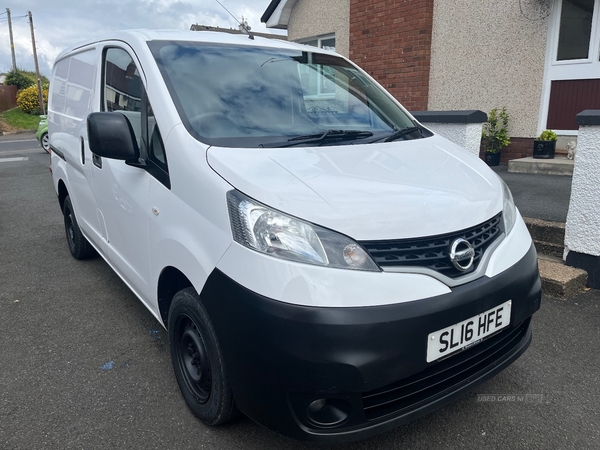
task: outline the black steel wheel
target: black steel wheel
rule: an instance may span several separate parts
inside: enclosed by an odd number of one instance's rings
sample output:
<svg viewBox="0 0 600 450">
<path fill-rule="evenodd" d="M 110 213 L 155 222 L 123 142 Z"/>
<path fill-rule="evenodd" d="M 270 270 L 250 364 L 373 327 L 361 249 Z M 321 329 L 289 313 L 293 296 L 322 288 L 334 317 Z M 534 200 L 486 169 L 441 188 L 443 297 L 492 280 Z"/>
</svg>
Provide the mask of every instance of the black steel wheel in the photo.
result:
<svg viewBox="0 0 600 450">
<path fill-rule="evenodd" d="M 64 201 L 63 208 L 65 231 L 69 249 L 73 257 L 82 260 L 94 257 L 98 254 L 81 232 L 77 222 L 71 201 L 69 196 L 67 196 Z"/>
<path fill-rule="evenodd" d="M 176 351 L 178 355 L 177 361 L 180 366 L 179 369 L 183 375 L 186 384 L 195 397 L 197 402 L 201 403 L 205 403 L 209 400 L 212 389 L 212 377 L 210 363 L 205 345 L 197 327 L 192 319 L 185 315 L 181 315 L 176 324 L 176 334 L 179 338 Z"/>
<path fill-rule="evenodd" d="M 206 311 L 196 291 L 190 287 L 180 291 L 174 296 L 169 313 L 168 324 L 172 361 L 175 375 L 184 398 L 188 406 L 197 417 L 208 425 L 217 425 L 225 423 L 237 415 L 232 392 L 228 382 L 227 374 L 223 357 L 214 329 Z"/>
</svg>

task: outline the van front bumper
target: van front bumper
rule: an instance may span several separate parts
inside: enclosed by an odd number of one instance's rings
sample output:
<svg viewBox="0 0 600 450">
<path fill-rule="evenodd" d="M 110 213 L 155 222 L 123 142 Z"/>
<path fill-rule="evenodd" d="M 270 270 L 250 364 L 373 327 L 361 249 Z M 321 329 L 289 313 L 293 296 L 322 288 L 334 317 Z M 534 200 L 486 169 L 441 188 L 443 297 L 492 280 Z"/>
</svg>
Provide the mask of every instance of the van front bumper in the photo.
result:
<svg viewBox="0 0 600 450">
<path fill-rule="evenodd" d="M 535 247 L 531 248 L 519 262 L 493 278 L 485 277 L 451 289 L 450 293 L 415 301 L 372 307 L 334 308 L 298 306 L 270 299 L 246 289 L 217 269 L 211 274 L 201 294 L 218 336 L 237 405 L 241 411 L 257 422 L 282 434 L 299 439 L 327 442 L 339 442 L 366 438 L 406 423 L 441 407 L 461 394 L 493 376 L 509 365 L 525 351 L 531 342 L 530 317 L 540 308 L 541 290 Z M 426 363 L 427 338 L 430 333 L 462 321 L 508 301 L 512 300 L 510 325 L 482 342 L 442 360 Z"/>
</svg>

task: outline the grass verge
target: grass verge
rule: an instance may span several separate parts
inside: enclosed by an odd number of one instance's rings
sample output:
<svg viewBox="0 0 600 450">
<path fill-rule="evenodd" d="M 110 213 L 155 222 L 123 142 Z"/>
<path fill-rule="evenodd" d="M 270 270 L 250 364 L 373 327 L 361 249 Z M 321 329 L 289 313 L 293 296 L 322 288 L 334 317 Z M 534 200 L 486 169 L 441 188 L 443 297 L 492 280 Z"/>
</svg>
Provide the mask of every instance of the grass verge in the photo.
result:
<svg viewBox="0 0 600 450">
<path fill-rule="evenodd" d="M 0 118 L 8 125 L 15 128 L 22 130 L 36 130 L 39 124 L 40 118 L 38 115 L 32 115 L 25 113 L 19 108 L 17 107 L 4 112 L 0 114 Z"/>
</svg>

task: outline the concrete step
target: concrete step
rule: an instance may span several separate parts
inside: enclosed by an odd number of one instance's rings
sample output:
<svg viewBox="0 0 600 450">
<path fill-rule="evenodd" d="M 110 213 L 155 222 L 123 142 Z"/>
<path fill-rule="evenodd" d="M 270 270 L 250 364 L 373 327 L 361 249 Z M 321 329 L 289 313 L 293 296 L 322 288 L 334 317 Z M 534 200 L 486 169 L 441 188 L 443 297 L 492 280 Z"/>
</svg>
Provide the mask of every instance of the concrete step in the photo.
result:
<svg viewBox="0 0 600 450">
<path fill-rule="evenodd" d="M 537 253 L 543 255 L 554 257 L 562 260 L 563 255 L 564 251 L 564 246 L 542 241 L 538 241 L 534 240 L 534 244 L 536 248 Z"/>
<path fill-rule="evenodd" d="M 542 285 L 542 292 L 546 295 L 565 299 L 583 291 L 587 282 L 587 271 L 565 265 L 562 259 L 564 247 L 565 224 L 560 222 L 554 222 L 531 218 L 523 218 L 526 224 L 534 242 L 538 255 L 538 263 Z"/>
<path fill-rule="evenodd" d="M 560 259 L 543 255 L 538 255 L 538 262 L 543 294 L 554 297 L 565 299 L 571 297 L 584 290 L 587 280 L 587 272 L 583 270 L 565 265 Z"/>
<path fill-rule="evenodd" d="M 508 161 L 508 172 L 515 173 L 540 174 L 572 176 L 573 173 L 574 161 L 564 157 L 556 157 L 552 159 L 538 159 L 531 157 L 527 157 Z"/>
<path fill-rule="evenodd" d="M 533 240 L 536 242 L 541 242 L 556 245 L 562 247 L 564 246 L 565 232 L 565 224 L 561 222 L 555 222 L 532 218 L 523 218 L 531 235 Z M 562 250 L 559 256 L 562 256 Z"/>
</svg>

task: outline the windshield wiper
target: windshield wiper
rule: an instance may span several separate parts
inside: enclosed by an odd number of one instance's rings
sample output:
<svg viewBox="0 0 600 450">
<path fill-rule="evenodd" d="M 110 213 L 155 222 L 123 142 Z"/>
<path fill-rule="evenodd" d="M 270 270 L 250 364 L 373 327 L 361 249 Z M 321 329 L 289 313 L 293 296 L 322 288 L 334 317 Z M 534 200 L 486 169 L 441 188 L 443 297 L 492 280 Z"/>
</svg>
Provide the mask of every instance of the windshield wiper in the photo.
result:
<svg viewBox="0 0 600 450">
<path fill-rule="evenodd" d="M 409 134 L 419 131 L 421 137 L 423 136 L 421 132 L 421 128 L 416 126 L 412 126 L 414 127 L 407 127 L 392 133 L 392 134 L 386 137 L 383 141 L 386 142 L 390 142 L 398 139 Z"/>
<path fill-rule="evenodd" d="M 355 130 L 327 130 L 321 133 L 306 135 L 302 135 L 291 138 L 283 142 L 279 142 L 260 144 L 261 147 L 268 148 L 274 147 L 275 148 L 287 147 L 304 144 L 319 143 L 321 144 L 326 142 L 335 141 L 344 141 L 357 139 L 361 139 L 373 136 L 373 133 L 369 131 Z"/>
</svg>

